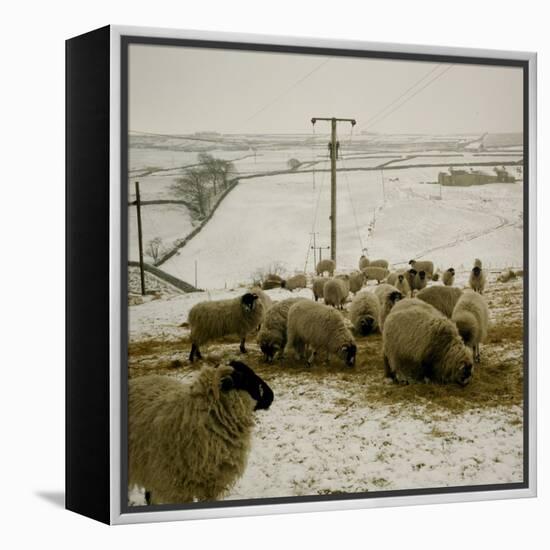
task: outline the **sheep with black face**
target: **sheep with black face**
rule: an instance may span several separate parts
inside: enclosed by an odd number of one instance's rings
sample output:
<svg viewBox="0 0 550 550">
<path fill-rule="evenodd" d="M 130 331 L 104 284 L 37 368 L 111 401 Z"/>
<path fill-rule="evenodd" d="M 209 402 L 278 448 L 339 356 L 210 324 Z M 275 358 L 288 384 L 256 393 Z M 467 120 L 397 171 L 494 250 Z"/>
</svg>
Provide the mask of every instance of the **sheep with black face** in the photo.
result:
<svg viewBox="0 0 550 550">
<path fill-rule="evenodd" d="M 246 336 L 256 329 L 263 321 L 265 309 L 258 295 L 252 292 L 248 292 L 243 295 L 232 299 L 200 302 L 194 305 L 189 312 L 188 320 L 190 327 L 190 336 L 192 347 L 189 358 L 191 362 L 202 358 L 200 346 L 211 340 L 233 334 L 238 335 L 240 339 L 240 351 L 246 354 L 245 342 Z"/>
<path fill-rule="evenodd" d="M 271 388 L 244 363 L 233 361 L 227 366 L 204 366 L 191 383 L 183 382 L 173 376 L 151 375 L 131 379 L 129 383 L 128 436 L 128 475 L 129 487 L 136 485 L 145 489 L 147 504 L 179 504 L 200 501 L 211 501 L 222 497 L 244 473 L 250 450 L 255 411 L 269 409 L 274 397 Z"/>
</svg>

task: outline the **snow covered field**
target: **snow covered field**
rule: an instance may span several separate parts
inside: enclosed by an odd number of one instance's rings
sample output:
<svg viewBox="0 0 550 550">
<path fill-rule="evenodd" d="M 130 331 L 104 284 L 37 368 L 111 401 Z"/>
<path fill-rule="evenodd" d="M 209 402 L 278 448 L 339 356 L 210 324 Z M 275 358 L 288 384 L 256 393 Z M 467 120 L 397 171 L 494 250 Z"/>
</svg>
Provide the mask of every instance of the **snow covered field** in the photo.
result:
<svg viewBox="0 0 550 550">
<path fill-rule="evenodd" d="M 384 383 L 381 353 L 381 336 L 375 335 L 358 339 L 359 350 L 356 368 L 350 369 L 336 363 L 329 366 L 320 364 L 308 369 L 293 360 L 268 365 L 262 362 L 258 348 L 251 338 L 245 361 L 257 371 L 274 390 L 275 400 L 270 410 L 258 412 L 252 450 L 246 472 L 227 497 L 232 499 L 333 494 L 341 492 L 368 492 L 401 489 L 521 482 L 523 477 L 522 310 L 523 290 L 521 280 L 505 284 L 497 283 L 492 276 L 486 295 L 491 313 L 491 328 L 487 344 L 482 347 L 482 363 L 476 371 L 473 382 L 467 387 L 420 384 L 402 386 Z M 180 377 L 194 376 L 197 367 L 186 362 L 189 350 L 188 329 L 181 327 L 191 306 L 198 301 L 239 295 L 243 289 L 181 295 L 167 294 L 143 304 L 130 307 L 129 331 L 130 345 L 130 377 L 151 373 L 159 373 Z M 205 360 L 215 364 L 238 356 L 238 341 L 234 338 L 226 338 L 206 346 Z M 291 295 L 285 289 L 267 291 L 275 301 Z M 130 503 L 143 504 L 143 495 L 135 489 L 130 495 Z M 465 284 L 466 272 L 458 275 L 458 286 Z M 292 294 L 311 297 L 311 291 L 306 289 Z"/>
</svg>

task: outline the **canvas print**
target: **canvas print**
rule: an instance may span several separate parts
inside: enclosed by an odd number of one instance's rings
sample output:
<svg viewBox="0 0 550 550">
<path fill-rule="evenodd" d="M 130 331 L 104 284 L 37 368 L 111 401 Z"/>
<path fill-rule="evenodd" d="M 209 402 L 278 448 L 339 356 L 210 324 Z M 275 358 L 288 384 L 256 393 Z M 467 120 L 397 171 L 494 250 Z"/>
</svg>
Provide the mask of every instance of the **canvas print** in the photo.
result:
<svg viewBox="0 0 550 550">
<path fill-rule="evenodd" d="M 524 113 L 524 68 L 520 63 L 336 53 L 188 43 L 139 42 L 137 38 L 127 45 L 125 155 L 128 281 L 125 473 L 123 500 L 130 509 L 161 505 L 184 507 L 229 503 L 286 502 L 308 498 L 329 499 L 520 487 L 526 482 L 524 356 L 526 199 Z"/>
</svg>

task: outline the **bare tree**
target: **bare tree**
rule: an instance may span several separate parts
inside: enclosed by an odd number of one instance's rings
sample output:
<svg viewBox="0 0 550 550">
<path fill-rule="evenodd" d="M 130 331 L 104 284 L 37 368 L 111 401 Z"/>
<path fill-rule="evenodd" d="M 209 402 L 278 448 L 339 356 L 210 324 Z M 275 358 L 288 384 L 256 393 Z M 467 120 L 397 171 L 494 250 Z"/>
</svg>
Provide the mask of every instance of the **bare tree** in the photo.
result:
<svg viewBox="0 0 550 550">
<path fill-rule="evenodd" d="M 208 212 L 209 198 L 208 182 L 209 178 L 208 172 L 202 167 L 191 168 L 186 171 L 183 177 L 177 179 L 172 188 L 175 193 L 186 199 L 201 218 L 206 216 Z"/>
<path fill-rule="evenodd" d="M 146 248 L 146 254 L 152 258 L 155 264 L 164 250 L 162 243 L 162 239 L 160 237 L 156 237 L 148 242 Z"/>
</svg>

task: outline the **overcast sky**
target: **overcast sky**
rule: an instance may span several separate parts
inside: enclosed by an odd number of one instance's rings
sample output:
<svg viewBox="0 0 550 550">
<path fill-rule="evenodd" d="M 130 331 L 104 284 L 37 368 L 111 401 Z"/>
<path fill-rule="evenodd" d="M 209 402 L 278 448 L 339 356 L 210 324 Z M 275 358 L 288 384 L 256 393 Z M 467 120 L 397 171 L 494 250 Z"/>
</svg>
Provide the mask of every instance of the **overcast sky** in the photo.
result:
<svg viewBox="0 0 550 550">
<path fill-rule="evenodd" d="M 129 56 L 129 130 L 164 133 L 190 133 L 200 131 L 216 131 L 222 133 L 260 133 L 311 132 L 311 116 L 356 117 L 359 130 L 393 133 L 438 133 L 521 132 L 523 123 L 522 69 L 471 65 L 456 65 L 416 62 L 220 50 L 131 44 Z"/>
</svg>

